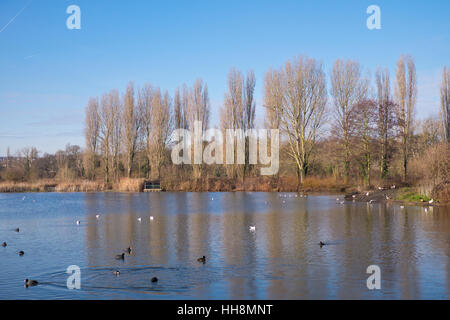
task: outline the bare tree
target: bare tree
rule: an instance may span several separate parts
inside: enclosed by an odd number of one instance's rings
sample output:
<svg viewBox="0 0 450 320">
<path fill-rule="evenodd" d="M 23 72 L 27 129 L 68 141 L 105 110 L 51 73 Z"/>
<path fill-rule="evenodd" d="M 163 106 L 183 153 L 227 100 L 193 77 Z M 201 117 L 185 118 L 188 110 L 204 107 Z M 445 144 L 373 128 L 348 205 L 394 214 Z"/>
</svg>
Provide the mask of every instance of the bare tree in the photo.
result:
<svg viewBox="0 0 450 320">
<path fill-rule="evenodd" d="M 208 129 L 209 125 L 210 104 L 207 83 L 203 84 L 203 82 L 201 79 L 197 79 L 193 87 L 189 90 L 187 102 L 186 117 L 188 126 L 187 126 L 190 130 L 194 130 L 194 123 L 199 120 L 202 124 L 202 132 Z M 194 177 L 198 178 L 202 175 L 203 165 L 201 164 L 197 164 L 193 164 Z M 194 147 L 195 143 L 190 144 Z"/>
<path fill-rule="evenodd" d="M 114 181 L 118 181 L 120 174 L 120 169 L 119 171 L 120 163 L 121 148 L 122 134 L 122 114 L 121 112 L 122 108 L 121 101 L 118 94 L 113 100 L 114 101 L 112 105 L 113 125 L 112 148 L 112 156 L 113 154 L 112 162 L 112 167 L 113 171 Z"/>
<path fill-rule="evenodd" d="M 142 141 L 145 146 L 145 153 L 147 161 L 147 173 L 146 175 L 148 179 L 150 174 L 152 149 L 152 118 L 153 110 L 152 112 L 153 98 L 153 90 L 152 86 L 147 84 L 139 91 L 138 96 L 138 108 L 140 116 L 140 129 L 140 137 Z"/>
<path fill-rule="evenodd" d="M 443 127 L 444 135 L 444 140 L 448 143 L 450 143 L 450 69 L 448 69 L 445 66 L 443 70 L 443 75 L 441 87 L 441 115 Z"/>
<path fill-rule="evenodd" d="M 342 145 L 343 149 L 344 168 L 345 178 L 345 183 L 348 183 L 350 172 L 351 144 L 351 120 L 352 108 L 357 104 L 364 99 L 367 93 L 367 80 L 362 78 L 359 63 L 349 60 L 347 61 L 337 60 L 334 64 L 331 75 L 331 83 L 332 89 L 331 93 L 333 97 L 335 109 L 335 127 L 338 138 Z"/>
<path fill-rule="evenodd" d="M 151 150 L 153 156 L 152 159 L 152 163 L 154 170 L 158 175 L 159 180 L 161 176 L 161 168 L 164 163 L 164 159 L 166 151 L 166 147 L 169 139 L 170 131 L 172 126 L 171 107 L 171 100 L 169 95 L 166 91 L 162 97 L 160 89 L 154 90 L 152 106 L 152 129 L 151 133 L 152 137 Z"/>
<path fill-rule="evenodd" d="M 441 135 L 440 128 L 440 120 L 437 116 L 433 116 L 422 120 L 419 126 L 421 135 L 418 138 L 418 153 L 422 152 L 428 148 L 433 146 L 437 144 L 441 141 L 440 133 Z"/>
<path fill-rule="evenodd" d="M 99 140 L 100 125 L 99 106 L 98 98 L 91 98 L 88 103 L 88 105 L 85 110 L 85 128 L 86 150 L 86 158 L 87 162 L 85 166 L 87 170 L 86 175 L 87 173 L 88 178 L 93 179 L 95 178 L 96 155 L 97 155 Z"/>
<path fill-rule="evenodd" d="M 255 106 L 254 93 L 256 82 L 254 73 L 251 69 L 247 74 L 245 81 L 244 100 L 244 106 L 243 125 L 244 133 L 255 128 Z M 250 137 L 246 136 L 245 143 L 245 162 L 243 175 L 245 176 L 247 174 L 251 171 L 252 167 L 249 162 L 249 148 L 250 144 L 249 141 Z"/>
<path fill-rule="evenodd" d="M 183 92 L 183 96 L 181 95 L 179 87 L 175 92 L 173 105 L 174 111 L 174 124 L 176 128 L 186 129 L 187 127 L 186 110 L 187 106 L 186 97 L 186 89 L 184 85 Z"/>
<path fill-rule="evenodd" d="M 373 148 L 376 131 L 376 111 L 377 103 L 373 100 L 366 99 L 358 102 L 353 108 L 351 115 L 351 126 L 355 129 L 351 130 L 352 136 L 351 142 L 352 146 L 352 153 L 359 165 L 364 184 L 369 187 L 371 183 L 371 169 Z"/>
<path fill-rule="evenodd" d="M 387 179 L 389 168 L 389 162 L 391 154 L 389 141 L 393 133 L 395 117 L 394 114 L 394 108 L 395 106 L 391 99 L 389 69 L 384 70 L 378 69 L 376 73 L 377 98 L 378 110 L 378 123 L 377 128 L 380 145 L 380 173 L 382 179 Z"/>
<path fill-rule="evenodd" d="M 242 129 L 243 135 L 255 127 L 255 103 L 254 99 L 255 79 L 254 72 L 250 70 L 245 78 L 241 72 L 234 69 L 231 69 L 228 76 L 228 90 L 225 96 L 224 106 L 221 109 L 221 126 L 223 130 L 230 129 Z M 227 171 L 230 177 L 235 177 L 238 167 L 242 166 L 242 177 L 245 177 L 249 172 L 251 168 L 249 161 L 249 138 L 247 135 L 245 138 L 245 158 L 244 165 L 235 164 L 227 166 Z M 237 144 L 234 140 L 233 144 Z"/>
<path fill-rule="evenodd" d="M 138 112 L 138 108 L 135 103 L 134 96 L 134 87 L 132 82 L 130 82 L 126 90 L 123 103 L 122 121 L 123 129 L 123 139 L 126 157 L 127 169 L 127 175 L 130 179 L 132 175 L 132 170 L 136 153 L 137 143 L 138 139 L 138 135 L 140 128 L 141 123 L 140 118 Z"/>
<path fill-rule="evenodd" d="M 33 164 L 38 158 L 39 151 L 34 147 L 26 147 L 19 151 L 19 155 L 22 159 L 22 163 L 24 174 L 25 179 L 30 180 L 34 179 L 33 172 Z"/>
<path fill-rule="evenodd" d="M 301 56 L 293 60 L 286 62 L 285 66 L 278 73 L 281 85 L 281 104 L 267 107 L 272 109 L 277 113 L 280 120 L 280 128 L 284 134 L 288 137 L 289 147 L 289 154 L 296 163 L 299 184 L 303 182 L 304 178 L 307 176 L 310 164 L 310 157 L 316 145 L 317 140 L 319 136 L 319 131 L 323 123 L 326 108 L 327 96 L 325 75 L 321 64 L 312 59 Z"/>
<path fill-rule="evenodd" d="M 6 168 L 9 169 L 10 165 L 10 148 L 8 145 L 7 149 L 6 164 Z"/>
<path fill-rule="evenodd" d="M 109 93 L 102 96 L 100 114 L 100 134 L 99 136 L 101 144 L 102 156 L 104 170 L 105 180 L 108 184 L 111 179 L 111 173 L 115 174 L 117 162 L 119 140 L 118 137 L 119 131 L 117 127 L 119 123 L 118 119 L 120 102 L 119 101 L 119 95 L 117 90 L 113 90 Z"/>
<path fill-rule="evenodd" d="M 278 129 L 280 125 L 279 115 L 276 109 L 270 106 L 281 105 L 283 98 L 282 94 L 280 77 L 278 72 L 271 69 L 266 73 L 265 80 L 264 103 L 266 107 L 266 126 L 269 128 Z"/>
<path fill-rule="evenodd" d="M 417 91 L 416 84 L 416 72 L 414 62 L 411 57 L 405 57 L 401 56 L 397 63 L 396 80 L 395 85 L 396 115 L 398 128 L 401 141 L 401 147 L 402 153 L 404 182 L 407 178 L 407 168 L 408 160 L 410 155 L 411 141 L 414 131 L 414 125 L 415 107 Z"/>
<path fill-rule="evenodd" d="M 227 85 L 228 83 L 227 91 L 224 98 L 224 104 L 220 111 L 220 121 L 222 130 L 230 129 L 231 130 L 243 129 L 244 121 L 244 102 L 243 77 L 240 71 L 233 69 L 233 68 L 229 71 Z M 238 166 L 235 155 L 233 155 L 233 164 L 227 164 L 226 168 L 227 174 L 230 178 L 235 178 L 238 171 Z M 236 145 L 236 142 L 233 136 L 233 144 Z M 228 140 L 228 137 L 224 138 Z M 236 150 L 235 146 L 234 150 Z"/>
<path fill-rule="evenodd" d="M 190 91 L 186 117 L 188 124 L 188 128 L 193 129 L 195 121 L 202 121 L 202 131 L 205 131 L 209 126 L 210 103 L 209 101 L 208 88 L 206 82 L 204 85 L 202 79 L 197 79 L 193 87 Z"/>
</svg>

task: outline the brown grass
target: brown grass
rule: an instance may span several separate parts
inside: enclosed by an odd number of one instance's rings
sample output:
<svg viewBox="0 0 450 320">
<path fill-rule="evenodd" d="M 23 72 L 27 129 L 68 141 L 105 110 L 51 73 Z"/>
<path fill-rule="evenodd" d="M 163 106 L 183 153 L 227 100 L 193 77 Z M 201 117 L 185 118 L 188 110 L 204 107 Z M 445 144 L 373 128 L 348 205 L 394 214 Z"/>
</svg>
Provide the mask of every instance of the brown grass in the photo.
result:
<svg viewBox="0 0 450 320">
<path fill-rule="evenodd" d="M 227 191 L 232 191 L 279 192 L 297 192 L 297 177 L 266 177 L 260 176 L 258 177 L 250 177 L 234 179 L 209 177 L 210 178 L 193 179 L 186 181 L 179 181 L 175 179 L 164 179 L 162 182 L 163 189 L 167 191 L 208 191 L 212 192 Z M 301 188 L 301 191 L 311 192 L 328 191 L 345 191 L 345 185 L 337 181 L 333 178 L 308 177 Z"/>
<path fill-rule="evenodd" d="M 64 182 L 60 183 L 56 186 L 54 191 L 59 192 L 95 192 L 106 191 L 110 189 L 110 187 L 106 184 L 102 182 L 94 181 L 83 180 L 79 180 L 79 181 L 68 182 Z"/>
<path fill-rule="evenodd" d="M 187 178 L 180 181 L 179 177 L 175 176 L 171 176 L 163 179 L 160 183 L 164 191 L 184 191 L 199 192 L 203 191 L 218 192 L 236 191 L 275 192 L 293 192 L 297 191 L 297 176 L 272 177 L 264 176 L 240 178 L 235 179 L 212 177 L 197 179 L 191 179 Z M 119 182 L 111 184 L 107 184 L 101 181 L 78 180 L 63 182 L 55 180 L 41 180 L 34 182 L 8 182 L 0 183 L 0 192 L 49 192 L 53 191 L 60 192 L 96 192 L 107 191 L 130 192 L 143 192 L 144 184 L 145 179 L 134 179 L 122 178 Z M 300 189 L 305 192 L 336 191 L 341 192 L 345 191 L 346 186 L 341 182 L 332 177 L 323 178 L 319 177 L 307 177 Z"/>
<path fill-rule="evenodd" d="M 113 186 L 113 190 L 115 191 L 126 192 L 142 192 L 144 188 L 144 185 L 145 179 L 141 179 L 121 178 L 119 182 L 114 184 Z"/>
<path fill-rule="evenodd" d="M 0 183 L 0 192 L 4 193 L 19 192 L 44 192 L 53 191 L 54 187 L 56 186 L 55 182 L 44 180 L 35 182 L 4 182 Z"/>
<path fill-rule="evenodd" d="M 334 177 L 307 177 L 304 182 L 301 188 L 304 191 L 311 192 L 311 191 L 315 192 L 324 191 L 336 191 L 345 192 L 346 188 L 345 184 L 341 181 L 336 180 Z"/>
<path fill-rule="evenodd" d="M 435 198 L 439 200 L 441 203 L 450 204 L 450 181 L 447 181 L 440 184 L 439 184 L 433 189 L 432 194 Z"/>
<path fill-rule="evenodd" d="M 67 182 L 61 182 L 49 180 L 40 180 L 33 182 L 6 182 L 0 183 L 0 192 L 6 193 L 17 192 L 50 192 L 54 191 L 59 192 L 86 192 L 105 191 L 109 189 L 107 185 L 101 182 L 82 180 Z"/>
</svg>

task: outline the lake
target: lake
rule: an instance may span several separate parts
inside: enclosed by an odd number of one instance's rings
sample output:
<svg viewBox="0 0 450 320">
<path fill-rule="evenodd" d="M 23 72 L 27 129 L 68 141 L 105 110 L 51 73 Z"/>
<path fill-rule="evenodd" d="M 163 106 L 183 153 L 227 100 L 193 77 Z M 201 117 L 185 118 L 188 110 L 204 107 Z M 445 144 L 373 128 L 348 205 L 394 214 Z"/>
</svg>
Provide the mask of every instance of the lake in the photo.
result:
<svg viewBox="0 0 450 320">
<path fill-rule="evenodd" d="M 0 299 L 450 299 L 450 211 L 448 207 L 425 208 L 417 206 L 406 206 L 402 209 L 398 204 L 371 204 L 354 202 L 338 203 L 336 195 L 309 195 L 306 199 L 294 193 L 48 193 L 0 194 L 0 243 L 7 242 L 7 248 L 0 247 Z M 366 283 L 370 264 L 379 266 L 381 273 L 381 290 L 368 290 Z M 70 275 L 65 272 L 70 265 L 79 266 L 81 273 L 81 289 L 69 290 L 65 284 Z M 24 288 L 24 278 L 39 280 L 39 286 Z M 126 253 L 123 261 L 115 258 L 129 246 L 133 248 L 131 254 Z M 206 255 L 206 264 L 196 260 Z M 153 277 L 159 278 L 155 284 L 149 280 Z M 121 271 L 118 277 L 112 273 L 116 270 Z M 319 247 L 319 241 L 325 242 L 325 246 Z M 22 256 L 17 255 L 20 250 L 26 253 Z"/>
</svg>

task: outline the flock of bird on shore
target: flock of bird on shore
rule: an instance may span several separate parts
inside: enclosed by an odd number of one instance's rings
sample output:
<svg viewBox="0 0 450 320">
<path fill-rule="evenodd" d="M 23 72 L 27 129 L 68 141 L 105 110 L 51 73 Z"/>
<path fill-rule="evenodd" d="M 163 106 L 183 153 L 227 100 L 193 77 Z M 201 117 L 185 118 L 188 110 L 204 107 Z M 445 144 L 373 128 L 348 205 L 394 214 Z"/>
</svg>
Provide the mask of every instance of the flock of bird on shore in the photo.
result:
<svg viewBox="0 0 450 320">
<path fill-rule="evenodd" d="M 115 257 L 116 260 L 125 260 L 125 254 L 131 255 L 133 251 L 132 247 L 128 247 L 121 254 L 117 254 Z M 27 278 L 24 281 L 26 289 L 27 288 L 32 286 L 36 286 L 40 283 L 36 280 L 31 280 Z M 297 198 L 299 197 L 303 198 L 307 198 L 308 194 L 295 194 L 293 195 L 289 195 L 289 198 L 293 197 Z M 205 264 L 206 262 L 206 256 L 203 256 L 199 258 L 198 257 L 197 262 Z M 250 224 L 249 229 L 250 232 L 256 232 L 256 226 Z M 117 278 L 120 274 L 120 270 L 115 270 L 112 272 Z M 150 281 L 153 283 L 159 282 L 157 277 L 152 277 Z M 336 202 L 344 205 L 345 201 L 343 201 L 339 198 L 336 198 Z M 327 244 L 321 241 L 318 244 L 321 248 Z M 22 249 L 18 253 L 19 256 L 23 256 L 25 253 Z M 4 248 L 6 248 L 8 244 L 4 242 L 0 245 Z M 284 195 L 280 194 L 279 197 L 282 198 L 286 198 L 288 197 L 285 193 Z M 76 219 L 76 225 L 81 225 L 81 221 Z M 138 216 L 137 220 L 139 223 L 142 222 L 142 218 Z M 372 199 L 368 201 L 369 205 L 376 201 Z M 100 214 L 96 214 L 95 218 L 98 220 L 100 219 Z M 18 233 L 20 232 L 20 228 L 15 228 L 14 231 Z M 352 195 L 353 200 L 351 201 L 355 202 L 356 194 Z M 149 219 L 150 221 L 154 221 L 154 216 L 150 216 Z M 432 204 L 435 200 L 431 199 L 428 204 Z M 370 195 L 370 191 L 365 194 L 367 197 Z M 386 195 L 385 196 L 387 200 L 391 199 Z M 402 209 L 405 207 L 401 204 L 400 208 Z M 395 185 L 390 188 L 395 190 Z M 425 207 L 425 212 L 429 211 Z M 25 200 L 24 196 L 21 200 Z M 265 205 L 269 202 L 265 201 Z M 211 200 L 215 200 L 212 197 Z M 282 201 L 285 203 L 285 200 Z M 35 200 L 32 201 L 35 202 Z"/>
</svg>

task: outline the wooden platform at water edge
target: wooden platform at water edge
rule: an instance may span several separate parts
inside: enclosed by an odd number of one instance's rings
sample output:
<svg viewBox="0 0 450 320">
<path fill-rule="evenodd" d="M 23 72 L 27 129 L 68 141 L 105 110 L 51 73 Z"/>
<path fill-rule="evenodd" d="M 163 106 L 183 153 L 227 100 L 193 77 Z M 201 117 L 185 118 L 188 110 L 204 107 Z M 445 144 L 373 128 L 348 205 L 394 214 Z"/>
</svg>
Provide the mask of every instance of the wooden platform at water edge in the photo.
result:
<svg viewBox="0 0 450 320">
<path fill-rule="evenodd" d="M 144 185 L 144 192 L 161 192 L 161 186 L 159 182 L 145 182 Z"/>
</svg>

